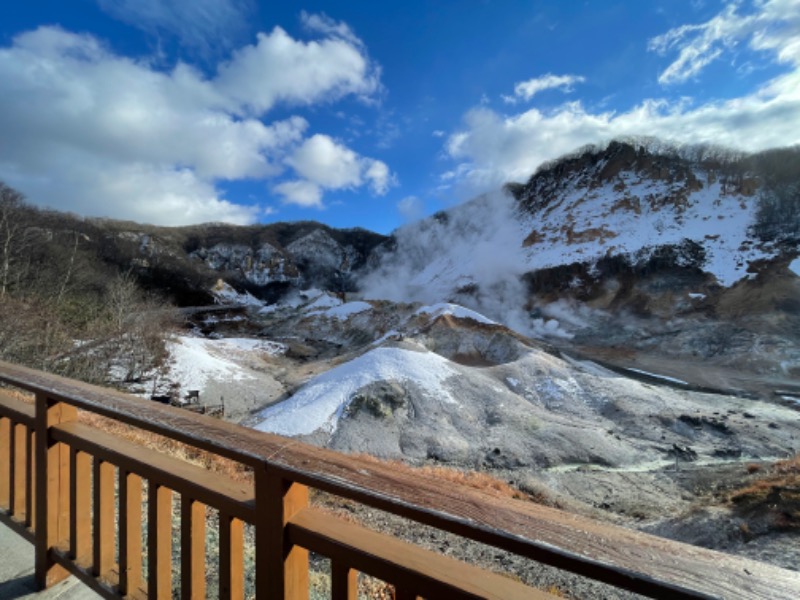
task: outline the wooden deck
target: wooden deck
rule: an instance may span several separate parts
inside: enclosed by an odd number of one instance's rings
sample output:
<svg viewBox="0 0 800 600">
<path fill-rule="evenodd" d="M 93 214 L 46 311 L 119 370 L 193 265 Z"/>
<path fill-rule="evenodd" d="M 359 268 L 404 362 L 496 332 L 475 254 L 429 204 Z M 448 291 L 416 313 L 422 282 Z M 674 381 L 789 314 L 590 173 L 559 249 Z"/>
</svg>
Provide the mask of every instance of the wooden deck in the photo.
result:
<svg viewBox="0 0 800 600">
<path fill-rule="evenodd" d="M 334 598 L 355 598 L 355 573 L 369 573 L 396 587 L 396 598 L 540 598 L 548 595 L 519 583 L 339 519 L 308 505 L 308 488 L 318 489 L 526 557 L 530 559 L 654 598 L 800 598 L 800 573 L 664 539 L 526 502 L 503 499 L 359 459 L 112 391 L 1 362 L 0 381 L 36 394 L 34 405 L 0 393 L 0 520 L 35 543 L 37 582 L 44 588 L 72 573 L 106 598 L 169 598 L 176 589 L 183 598 L 205 598 L 205 565 L 206 513 L 217 513 L 219 525 L 219 589 L 221 598 L 243 598 L 243 524 L 255 527 L 256 598 L 308 598 L 308 551 L 331 558 Z M 89 411 L 193 446 L 243 464 L 252 472 L 252 483 L 243 484 L 76 422 L 77 411 Z M 180 579 L 172 581 L 172 527 L 179 529 Z M 180 497 L 181 514 L 177 526 L 171 518 L 172 496 Z M 146 539 L 147 560 L 143 562 L 142 533 Z"/>
</svg>

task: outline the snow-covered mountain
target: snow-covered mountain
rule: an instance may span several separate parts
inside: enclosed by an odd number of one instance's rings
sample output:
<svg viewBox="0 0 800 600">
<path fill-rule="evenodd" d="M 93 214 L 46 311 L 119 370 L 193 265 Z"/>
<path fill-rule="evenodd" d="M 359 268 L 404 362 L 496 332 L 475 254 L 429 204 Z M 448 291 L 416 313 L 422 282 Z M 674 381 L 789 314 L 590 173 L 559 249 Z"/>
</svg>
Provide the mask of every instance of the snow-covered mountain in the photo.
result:
<svg viewBox="0 0 800 600">
<path fill-rule="evenodd" d="M 584 154 L 537 173 L 517 194 L 525 214 L 523 221 L 527 235 L 523 243 L 527 267 L 533 270 L 573 263 L 595 264 L 604 258 L 619 256 L 634 265 L 646 265 L 667 248 L 674 249 L 670 262 L 677 267 L 698 269 L 711 275 L 719 285 L 730 286 L 745 276 L 753 263 L 774 258 L 780 252 L 774 243 L 759 239 L 756 230 L 760 182 L 754 173 L 725 174 L 723 165 L 709 165 L 675 156 L 654 154 L 646 148 L 613 142 L 605 151 Z"/>
<path fill-rule="evenodd" d="M 383 254 L 378 267 L 362 282 L 368 296 L 430 302 L 450 299 L 471 306 L 508 325 L 529 333 L 546 333 L 547 311 L 558 312 L 551 304 L 557 300 L 579 300 L 584 307 L 621 309 L 671 316 L 757 276 L 795 276 L 790 267 L 800 252 L 800 154 L 797 148 L 748 157 L 706 148 L 674 148 L 651 141 L 644 143 L 611 142 L 606 148 L 589 148 L 540 168 L 526 184 L 507 185 L 503 193 L 488 194 L 395 232 L 395 247 Z M 570 311 L 574 320 L 581 321 L 579 309 Z M 561 331 L 551 325 L 549 334 Z"/>
</svg>

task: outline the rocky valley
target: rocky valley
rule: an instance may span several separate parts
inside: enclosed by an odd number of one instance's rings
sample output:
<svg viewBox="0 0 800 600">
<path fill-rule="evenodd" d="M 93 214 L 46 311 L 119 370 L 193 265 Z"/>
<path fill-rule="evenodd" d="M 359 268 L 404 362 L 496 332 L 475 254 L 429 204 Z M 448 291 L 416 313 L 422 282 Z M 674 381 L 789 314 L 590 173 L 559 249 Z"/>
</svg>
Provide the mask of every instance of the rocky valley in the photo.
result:
<svg viewBox="0 0 800 600">
<path fill-rule="evenodd" d="M 566 508 L 671 537 L 798 568 L 800 505 L 796 457 L 800 450 L 800 157 L 797 147 L 748 156 L 705 147 L 673 147 L 652 140 L 624 141 L 584 149 L 540 168 L 529 180 L 472 200 L 383 236 L 363 230 L 337 230 L 311 222 L 244 227 L 215 224 L 177 228 L 59 217 L 18 206 L 26 226 L 15 239 L 38 249 L 53 281 L 64 282 L 62 297 L 91 298 L 101 314 L 126 289 L 141 301 L 119 305 L 119 329 L 101 328 L 95 316 L 64 313 L 85 328 L 81 344 L 64 324 L 64 349 L 53 342 L 43 367 L 73 375 L 78 364 L 105 362 L 87 378 L 322 446 L 423 465 L 487 472 L 533 497 Z M 138 317 L 150 321 L 167 305 L 174 308 L 134 369 L 120 340 L 138 340 L 126 328 Z M 30 307 L 38 279 L 18 259 L 4 301 Z M 34 352 L 6 344 L 4 358 L 23 361 Z M 770 480 L 762 497 L 741 491 Z M 4 323 L 1 333 L 11 339 L 14 323 Z"/>
</svg>

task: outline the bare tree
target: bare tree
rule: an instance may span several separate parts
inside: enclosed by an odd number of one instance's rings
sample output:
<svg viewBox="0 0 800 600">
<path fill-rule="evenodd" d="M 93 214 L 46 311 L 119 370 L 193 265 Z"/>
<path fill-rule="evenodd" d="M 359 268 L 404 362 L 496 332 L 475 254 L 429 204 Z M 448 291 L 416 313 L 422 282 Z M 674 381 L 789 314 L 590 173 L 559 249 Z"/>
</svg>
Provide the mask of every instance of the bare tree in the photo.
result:
<svg viewBox="0 0 800 600">
<path fill-rule="evenodd" d="M 111 354 L 109 358 L 111 363 L 117 367 L 117 374 L 125 381 L 137 380 L 163 362 L 166 357 L 166 333 L 177 320 L 175 311 L 164 308 L 163 304 L 157 300 L 146 296 L 139 287 L 136 278 L 129 272 L 119 274 L 108 287 L 106 299 L 106 308 L 111 326 L 111 340 L 107 347 Z"/>
<path fill-rule="evenodd" d="M 0 298 L 4 298 L 8 292 L 14 275 L 14 267 L 19 258 L 24 256 L 25 248 L 28 244 L 26 232 L 27 227 L 26 218 L 28 208 L 25 204 L 23 195 L 0 181 Z M 20 279 L 22 274 L 16 273 L 16 278 Z"/>
<path fill-rule="evenodd" d="M 113 324 L 119 334 L 123 332 L 127 323 L 135 318 L 135 311 L 141 299 L 141 294 L 135 278 L 129 270 L 128 272 L 120 273 L 110 285 L 107 290 L 106 305 Z"/>
</svg>

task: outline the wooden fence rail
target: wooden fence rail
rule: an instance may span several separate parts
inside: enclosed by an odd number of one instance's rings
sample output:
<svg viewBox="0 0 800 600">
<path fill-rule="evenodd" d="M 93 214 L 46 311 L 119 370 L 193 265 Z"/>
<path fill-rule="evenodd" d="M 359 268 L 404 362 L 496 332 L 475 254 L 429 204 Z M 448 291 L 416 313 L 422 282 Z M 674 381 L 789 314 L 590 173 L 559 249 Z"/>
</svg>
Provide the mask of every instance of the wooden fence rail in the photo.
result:
<svg viewBox="0 0 800 600">
<path fill-rule="evenodd" d="M 647 535 L 531 503 L 502 499 L 407 472 L 100 388 L 0 362 L 0 382 L 35 394 L 34 404 L 0 390 L 0 521 L 35 544 L 37 584 L 43 589 L 73 573 L 105 598 L 206 598 L 206 516 L 213 511 L 218 521 L 218 586 L 220 598 L 244 598 L 245 526 L 255 530 L 255 595 L 258 600 L 309 598 L 309 551 L 331 559 L 332 598 L 354 600 L 358 572 L 374 575 L 395 587 L 395 598 L 546 598 L 551 596 L 512 580 L 348 522 L 309 505 L 309 488 L 317 489 L 526 557 L 534 568 L 537 561 L 654 598 L 800 598 L 800 573 Z M 249 484 L 234 480 L 80 422 L 77 411 L 88 411 L 235 461 L 253 472 Z M 179 498 L 180 514 L 173 519 L 173 498 Z"/>
</svg>

